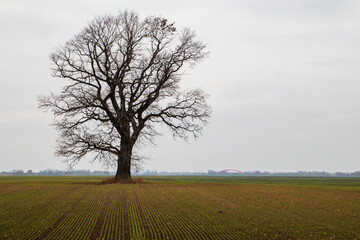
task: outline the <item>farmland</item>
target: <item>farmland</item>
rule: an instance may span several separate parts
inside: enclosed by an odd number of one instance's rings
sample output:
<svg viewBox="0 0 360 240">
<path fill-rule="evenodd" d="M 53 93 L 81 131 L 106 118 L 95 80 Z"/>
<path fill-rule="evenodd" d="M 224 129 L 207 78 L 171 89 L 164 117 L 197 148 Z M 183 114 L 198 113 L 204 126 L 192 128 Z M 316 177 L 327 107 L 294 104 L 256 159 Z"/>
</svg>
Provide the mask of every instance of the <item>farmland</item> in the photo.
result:
<svg viewBox="0 0 360 240">
<path fill-rule="evenodd" d="M 101 177 L 14 177 L 0 176 L 0 239 L 360 239 L 360 178 L 300 178 L 246 177 L 146 177 L 142 183 L 134 184 L 100 184 Z"/>
</svg>

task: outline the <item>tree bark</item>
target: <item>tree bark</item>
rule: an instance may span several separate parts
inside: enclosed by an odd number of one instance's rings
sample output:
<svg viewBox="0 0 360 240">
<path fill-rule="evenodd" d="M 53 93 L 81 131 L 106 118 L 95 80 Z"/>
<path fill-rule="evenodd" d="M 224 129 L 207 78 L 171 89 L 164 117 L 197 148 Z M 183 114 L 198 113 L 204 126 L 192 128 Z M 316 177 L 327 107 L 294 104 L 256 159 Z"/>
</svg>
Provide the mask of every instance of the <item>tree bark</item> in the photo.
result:
<svg viewBox="0 0 360 240">
<path fill-rule="evenodd" d="M 121 181 L 131 181 L 131 162 L 132 150 L 132 146 L 126 141 L 121 140 L 120 152 L 118 158 L 118 162 L 117 171 L 115 177 L 116 180 Z"/>
</svg>

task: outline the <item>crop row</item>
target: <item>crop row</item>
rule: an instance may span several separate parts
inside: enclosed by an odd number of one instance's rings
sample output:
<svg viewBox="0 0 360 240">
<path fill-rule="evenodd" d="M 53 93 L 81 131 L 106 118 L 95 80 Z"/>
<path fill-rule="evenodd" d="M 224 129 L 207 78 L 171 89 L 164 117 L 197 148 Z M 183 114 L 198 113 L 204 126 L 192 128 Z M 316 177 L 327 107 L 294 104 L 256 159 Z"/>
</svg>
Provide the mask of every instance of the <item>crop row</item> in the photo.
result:
<svg viewBox="0 0 360 240">
<path fill-rule="evenodd" d="M 81 191 L 75 191 L 73 195 L 68 194 L 72 191 L 68 188 L 45 188 L 32 189 L 29 191 L 22 191 L 2 198 L 0 208 L 1 212 L 6 212 L 7 214 L 2 217 L 0 228 L 0 239 L 34 239 L 53 224 L 59 216 L 61 216 L 66 210 L 67 206 L 71 205 L 77 198 L 82 195 Z"/>
<path fill-rule="evenodd" d="M 125 215 L 126 197 L 126 188 L 115 189 L 117 191 L 112 191 L 110 200 L 104 220 L 102 228 L 100 234 L 100 239 L 124 239 L 129 233 L 125 229 L 125 222 L 127 218 Z"/>
<path fill-rule="evenodd" d="M 344 239 L 353 238 L 356 227 L 360 227 L 360 223 L 356 224 L 355 218 L 351 218 L 359 215 L 360 208 L 359 193 L 346 191 L 341 194 L 336 190 L 281 186 L 257 185 L 226 185 L 220 186 L 212 185 L 205 188 L 200 188 L 196 186 L 190 186 L 183 190 L 191 193 L 192 198 L 197 199 L 207 199 L 209 200 L 205 207 L 211 208 L 217 204 L 222 207 L 227 214 L 227 221 L 231 224 L 246 230 L 246 232 L 255 238 L 266 238 L 270 239 L 285 238 L 329 238 L 332 236 L 339 236 Z M 349 209 L 353 211 L 350 215 Z M 344 231 L 344 229 L 349 229 L 349 231 Z"/>
<path fill-rule="evenodd" d="M 3 184 L 4 188 L 0 188 L 0 211 L 0 239 L 292 239 L 296 238 L 303 239 L 359 239 L 360 192 L 356 190 L 347 190 L 275 185 L 243 184 L 187 183 L 186 184 L 160 183 L 99 185 L 95 184 L 60 184 L 24 185 L 12 186 Z"/>
<path fill-rule="evenodd" d="M 26 189 L 27 189 L 29 188 L 24 186 L 18 185 L 1 185 L 0 192 L 0 197 L 3 197 L 4 195 L 13 194 L 17 192 L 22 191 Z"/>
<path fill-rule="evenodd" d="M 194 238 L 205 239 L 219 238 L 236 239 L 243 236 L 241 232 L 238 232 L 236 228 L 230 227 L 229 222 L 224 222 L 222 210 L 216 207 L 207 208 L 208 201 L 205 199 L 197 198 L 195 195 L 188 191 L 183 191 L 184 186 L 179 187 L 165 188 L 158 188 L 154 189 L 154 194 L 162 198 L 168 206 L 170 211 L 173 209 L 177 209 L 183 217 L 182 221 L 183 225 L 183 228 L 187 228 L 187 232 L 193 236 Z"/>
<path fill-rule="evenodd" d="M 142 185 L 128 187 L 122 192 L 118 192 L 118 196 L 111 201 L 106 217 L 101 235 L 101 238 L 108 239 L 130 238 L 133 239 L 209 239 L 218 238 L 237 239 L 240 237 L 250 237 L 245 233 L 240 231 L 222 217 L 217 208 L 208 209 L 203 199 L 196 198 L 192 200 L 184 197 L 192 192 L 179 192 L 174 188 L 164 187 L 161 185 L 152 186 Z M 116 227 L 119 223 L 123 232 L 120 234 Z M 125 224 L 119 220 L 119 215 L 121 219 L 125 219 Z M 128 227 L 129 233 L 125 233 Z"/>
<path fill-rule="evenodd" d="M 59 224 L 45 239 L 86 239 L 90 238 L 98 218 L 98 216 L 106 198 L 107 188 L 88 188 L 88 192 L 73 210 Z"/>
</svg>

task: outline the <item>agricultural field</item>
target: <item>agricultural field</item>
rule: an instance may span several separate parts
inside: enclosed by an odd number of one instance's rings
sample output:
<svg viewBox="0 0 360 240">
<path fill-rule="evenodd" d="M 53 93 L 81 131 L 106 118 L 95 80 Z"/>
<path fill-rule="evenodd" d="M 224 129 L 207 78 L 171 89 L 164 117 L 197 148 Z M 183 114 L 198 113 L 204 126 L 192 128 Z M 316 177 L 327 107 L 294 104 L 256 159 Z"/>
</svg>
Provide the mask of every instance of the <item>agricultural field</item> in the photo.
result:
<svg viewBox="0 0 360 240">
<path fill-rule="evenodd" d="M 101 184 L 101 177 L 14 177 L 0 176 L 0 239 L 360 239 L 360 178 L 285 178 L 263 177 L 147 177 L 139 184 Z"/>
</svg>

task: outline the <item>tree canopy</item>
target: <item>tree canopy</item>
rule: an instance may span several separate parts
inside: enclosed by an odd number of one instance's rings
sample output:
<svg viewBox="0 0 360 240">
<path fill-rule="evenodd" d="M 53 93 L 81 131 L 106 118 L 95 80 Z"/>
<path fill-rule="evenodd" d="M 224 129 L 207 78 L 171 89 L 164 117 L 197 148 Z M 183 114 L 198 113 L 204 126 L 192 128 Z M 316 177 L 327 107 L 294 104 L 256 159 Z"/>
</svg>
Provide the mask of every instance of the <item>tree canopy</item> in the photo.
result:
<svg viewBox="0 0 360 240">
<path fill-rule="evenodd" d="M 206 124 L 211 112 L 210 106 L 206 102 L 208 95 L 199 89 L 184 91 L 180 89 L 179 85 L 184 67 L 192 67 L 207 57 L 206 45 L 202 42 L 197 40 L 195 32 L 187 28 L 178 31 L 174 24 L 161 17 L 147 17 L 142 21 L 136 12 L 124 11 L 115 16 L 108 15 L 97 17 L 86 26 L 82 31 L 51 54 L 53 76 L 67 81 L 60 94 L 39 97 L 39 107 L 51 111 L 55 115 L 56 119 L 54 124 L 59 133 L 56 155 L 64 157 L 70 165 L 75 164 L 86 155 L 92 153 L 93 159 L 109 163 L 117 163 L 116 179 L 131 179 L 130 170 L 132 164 L 134 144 L 139 141 L 152 141 L 157 134 L 156 128 L 157 124 L 162 124 L 168 127 L 176 137 L 187 139 L 190 135 L 197 137 Z"/>
</svg>

